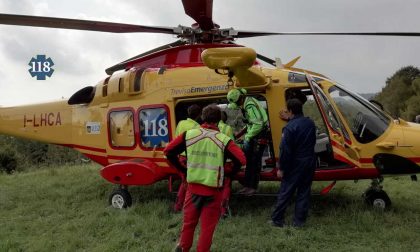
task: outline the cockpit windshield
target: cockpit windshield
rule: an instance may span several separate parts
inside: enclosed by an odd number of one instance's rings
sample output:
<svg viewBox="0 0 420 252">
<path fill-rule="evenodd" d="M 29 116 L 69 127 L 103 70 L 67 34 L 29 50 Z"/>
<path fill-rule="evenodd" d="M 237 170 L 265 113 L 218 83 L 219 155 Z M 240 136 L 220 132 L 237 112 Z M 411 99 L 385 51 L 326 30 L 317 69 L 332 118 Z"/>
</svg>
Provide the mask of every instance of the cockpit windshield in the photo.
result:
<svg viewBox="0 0 420 252">
<path fill-rule="evenodd" d="M 371 104 L 363 99 L 351 94 L 340 87 L 334 86 L 329 89 L 329 93 L 344 117 L 357 141 L 361 143 L 368 143 L 375 140 L 384 133 L 389 126 L 390 122 L 390 118 L 388 117 Z"/>
</svg>

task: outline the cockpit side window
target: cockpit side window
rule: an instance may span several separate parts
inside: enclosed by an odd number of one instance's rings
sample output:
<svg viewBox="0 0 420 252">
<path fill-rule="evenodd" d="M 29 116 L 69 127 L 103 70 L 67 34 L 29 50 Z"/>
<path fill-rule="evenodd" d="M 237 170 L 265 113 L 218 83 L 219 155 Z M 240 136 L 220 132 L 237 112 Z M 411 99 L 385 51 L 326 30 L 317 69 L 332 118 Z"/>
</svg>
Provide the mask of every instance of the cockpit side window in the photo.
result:
<svg viewBox="0 0 420 252">
<path fill-rule="evenodd" d="M 330 103 L 326 96 L 317 87 L 315 90 L 316 94 L 320 99 L 321 104 L 326 114 L 326 120 L 327 118 L 329 124 L 332 129 L 338 133 L 343 133 L 344 137 L 347 141 L 350 141 L 350 137 L 342 122 L 338 116 L 334 108 Z"/>
<path fill-rule="evenodd" d="M 375 111 L 375 109 L 369 107 L 367 103 L 353 96 L 336 86 L 334 86 L 329 89 L 329 94 L 334 101 L 344 117 L 357 141 L 361 143 L 368 143 L 376 139 L 383 134 L 388 127 L 390 122 L 390 119 Z"/>
</svg>

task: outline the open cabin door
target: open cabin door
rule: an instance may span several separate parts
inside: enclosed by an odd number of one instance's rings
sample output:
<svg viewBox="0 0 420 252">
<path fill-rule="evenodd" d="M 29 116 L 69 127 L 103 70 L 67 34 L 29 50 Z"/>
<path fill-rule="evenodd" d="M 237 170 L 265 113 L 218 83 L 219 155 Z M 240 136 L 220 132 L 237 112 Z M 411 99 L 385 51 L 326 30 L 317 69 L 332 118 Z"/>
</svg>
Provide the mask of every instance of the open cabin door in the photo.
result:
<svg viewBox="0 0 420 252">
<path fill-rule="evenodd" d="M 330 140 L 332 148 L 333 154 L 334 159 L 338 160 L 348 165 L 347 168 L 352 168 L 361 167 L 359 160 L 360 158 L 359 151 L 357 146 L 353 146 L 350 136 L 348 133 L 336 111 L 326 96 L 318 83 L 308 74 L 306 74 L 306 80 L 312 92 L 317 106 L 322 116 L 322 118 L 326 126 Z"/>
</svg>

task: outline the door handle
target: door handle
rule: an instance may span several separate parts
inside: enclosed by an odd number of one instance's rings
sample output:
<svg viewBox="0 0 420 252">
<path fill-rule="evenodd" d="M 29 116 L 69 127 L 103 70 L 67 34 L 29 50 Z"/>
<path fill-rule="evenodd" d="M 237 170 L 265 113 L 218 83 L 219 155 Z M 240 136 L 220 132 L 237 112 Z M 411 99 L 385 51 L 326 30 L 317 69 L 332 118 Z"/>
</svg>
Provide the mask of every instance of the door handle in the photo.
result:
<svg viewBox="0 0 420 252">
<path fill-rule="evenodd" d="M 338 134 L 334 133 L 331 134 L 331 135 L 333 139 L 337 141 L 342 145 L 344 145 L 344 140 L 342 136 Z"/>
<path fill-rule="evenodd" d="M 396 144 L 392 142 L 381 142 L 377 144 L 376 143 L 376 147 L 386 149 L 392 149 L 396 147 Z"/>
</svg>

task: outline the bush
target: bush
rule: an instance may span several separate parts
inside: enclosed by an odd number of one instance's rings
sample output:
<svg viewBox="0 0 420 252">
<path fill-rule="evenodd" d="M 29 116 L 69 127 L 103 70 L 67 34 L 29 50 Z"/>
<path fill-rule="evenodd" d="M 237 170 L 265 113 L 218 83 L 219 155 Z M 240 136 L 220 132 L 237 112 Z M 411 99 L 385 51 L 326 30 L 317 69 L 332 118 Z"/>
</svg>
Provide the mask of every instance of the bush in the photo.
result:
<svg viewBox="0 0 420 252">
<path fill-rule="evenodd" d="M 83 156 L 82 154 L 70 148 L 51 144 L 52 145 L 48 145 L 48 149 L 46 153 L 46 158 L 43 162 L 47 165 L 54 165 L 75 164 L 81 164 L 81 159 Z"/>
<path fill-rule="evenodd" d="M 5 172 L 10 173 L 14 171 L 23 171 L 29 168 L 36 168 L 44 166 L 61 166 L 65 164 L 81 164 L 83 155 L 72 149 L 66 147 L 50 144 L 43 143 L 31 140 L 23 139 L 10 136 L 0 135 L 0 172 Z"/>
<path fill-rule="evenodd" d="M 13 173 L 17 168 L 17 161 L 16 154 L 14 151 L 7 149 L 6 150 L 0 151 L 0 172 L 5 172 L 9 174 Z"/>
</svg>

